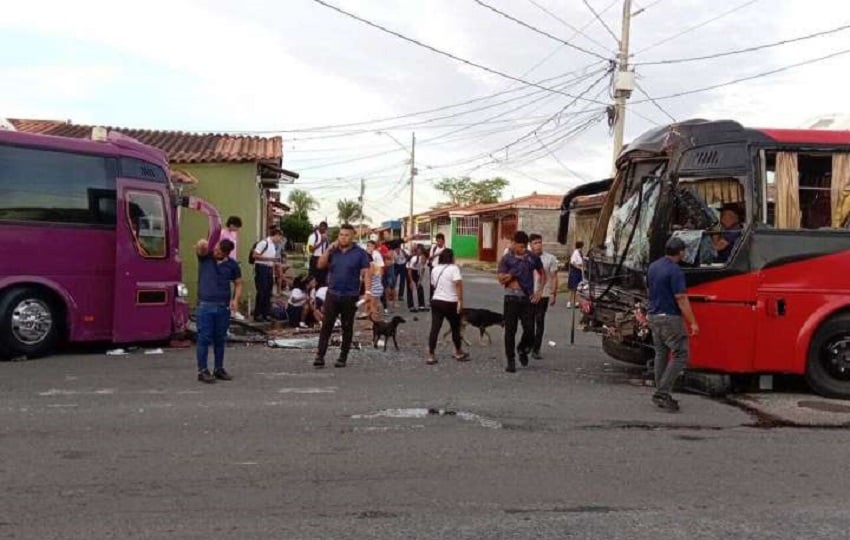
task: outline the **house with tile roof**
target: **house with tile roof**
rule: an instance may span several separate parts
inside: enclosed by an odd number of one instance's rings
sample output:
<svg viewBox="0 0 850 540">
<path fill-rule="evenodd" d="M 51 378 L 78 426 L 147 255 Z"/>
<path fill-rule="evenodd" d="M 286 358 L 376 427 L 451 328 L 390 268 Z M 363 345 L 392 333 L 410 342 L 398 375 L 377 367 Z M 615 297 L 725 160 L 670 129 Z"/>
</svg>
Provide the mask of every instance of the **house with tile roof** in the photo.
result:
<svg viewBox="0 0 850 540">
<path fill-rule="evenodd" d="M 562 195 L 539 194 L 535 192 L 529 195 L 500 202 L 465 206 L 447 206 L 434 209 L 414 216 L 418 238 L 425 234 L 431 239 L 425 243 L 432 242 L 437 233 L 444 233 L 448 247 L 452 248 L 457 258 L 494 262 L 499 259 L 505 248 L 509 246 L 516 230 L 540 233 L 544 239 L 544 249 L 560 257 L 566 256 L 566 248 L 557 242 L 557 235 Z M 406 232 L 408 219 L 404 219 Z"/>
<path fill-rule="evenodd" d="M 282 137 L 262 137 L 221 134 L 203 134 L 173 131 L 108 127 L 109 131 L 115 131 L 162 150 L 167 154 L 172 171 L 172 178 L 183 193 L 199 196 L 216 206 L 224 220 L 231 215 L 239 216 L 243 222 L 238 249 L 238 255 L 245 279 L 245 298 L 254 298 L 254 286 L 250 268 L 247 263 L 249 250 L 255 241 L 265 234 L 271 224 L 277 223 L 281 213 L 286 211 L 286 206 L 280 203 L 274 190 L 283 182 L 292 182 L 298 175 L 282 168 Z M 194 212 L 180 212 L 180 254 L 183 261 L 183 280 L 190 288 L 190 301 L 194 302 L 196 295 L 197 260 L 194 253 L 194 245 L 198 239 L 206 236 L 207 225 L 206 218 Z M 6 121 L 14 130 L 31 133 L 78 138 L 91 138 L 93 126 L 72 123 L 68 121 L 19 119 L 11 118 Z"/>
</svg>

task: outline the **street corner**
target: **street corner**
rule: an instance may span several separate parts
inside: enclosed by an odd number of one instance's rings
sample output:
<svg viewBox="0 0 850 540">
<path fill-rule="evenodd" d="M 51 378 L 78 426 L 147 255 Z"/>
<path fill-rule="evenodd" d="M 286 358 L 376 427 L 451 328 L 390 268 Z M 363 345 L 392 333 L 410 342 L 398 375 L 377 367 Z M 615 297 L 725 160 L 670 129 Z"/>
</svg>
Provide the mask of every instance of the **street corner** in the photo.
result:
<svg viewBox="0 0 850 540">
<path fill-rule="evenodd" d="M 727 396 L 729 401 L 755 415 L 760 426 L 767 427 L 850 427 L 850 401 L 824 398 L 812 394 L 796 393 L 751 393 Z"/>
</svg>

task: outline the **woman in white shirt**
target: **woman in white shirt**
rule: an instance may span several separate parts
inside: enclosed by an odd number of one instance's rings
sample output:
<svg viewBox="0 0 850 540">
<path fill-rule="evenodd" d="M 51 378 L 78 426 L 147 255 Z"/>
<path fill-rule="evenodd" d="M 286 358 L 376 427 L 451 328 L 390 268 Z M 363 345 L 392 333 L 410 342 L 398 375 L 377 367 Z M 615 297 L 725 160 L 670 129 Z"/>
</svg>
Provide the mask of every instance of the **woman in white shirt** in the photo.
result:
<svg viewBox="0 0 850 540">
<path fill-rule="evenodd" d="M 461 329 L 461 314 L 463 307 L 463 288 L 461 271 L 454 261 L 453 250 L 446 248 L 438 255 L 438 263 L 431 270 L 431 285 L 434 291 L 431 301 L 431 328 L 429 338 L 429 347 L 427 364 L 436 364 L 437 361 L 434 356 L 439 333 L 442 327 L 444 318 L 449 321 L 455 350 L 454 358 L 459 361 L 469 361 L 469 355 L 462 350 Z"/>
</svg>

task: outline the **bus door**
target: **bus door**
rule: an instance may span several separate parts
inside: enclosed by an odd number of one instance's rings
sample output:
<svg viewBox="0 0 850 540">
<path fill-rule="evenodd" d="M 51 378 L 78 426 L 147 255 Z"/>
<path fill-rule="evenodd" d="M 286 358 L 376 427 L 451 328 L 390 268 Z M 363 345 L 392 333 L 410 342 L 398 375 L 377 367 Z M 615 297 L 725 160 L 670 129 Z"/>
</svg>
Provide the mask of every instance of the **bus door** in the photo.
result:
<svg viewBox="0 0 850 540">
<path fill-rule="evenodd" d="M 115 285 L 113 311 L 113 340 L 119 343 L 160 340 L 166 339 L 171 335 L 174 298 L 176 283 L 180 278 L 179 264 L 170 254 L 169 243 L 175 241 L 169 230 L 169 208 L 164 185 L 144 181 L 119 178 L 117 184 L 118 195 L 116 236 Z"/>
</svg>

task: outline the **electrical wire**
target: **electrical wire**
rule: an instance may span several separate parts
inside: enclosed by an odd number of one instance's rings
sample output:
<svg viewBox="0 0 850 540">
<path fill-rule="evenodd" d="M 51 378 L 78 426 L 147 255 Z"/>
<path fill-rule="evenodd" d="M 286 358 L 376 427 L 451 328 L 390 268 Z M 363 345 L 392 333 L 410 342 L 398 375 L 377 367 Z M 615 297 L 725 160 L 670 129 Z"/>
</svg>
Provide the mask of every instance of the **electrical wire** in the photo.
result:
<svg viewBox="0 0 850 540">
<path fill-rule="evenodd" d="M 472 0 L 477 4 L 515 23 L 534 32 L 553 40 L 573 49 L 593 56 L 602 60 L 608 60 L 608 58 L 597 53 L 574 44 L 568 41 L 564 40 L 521 20 L 486 3 L 482 0 Z"/>
<path fill-rule="evenodd" d="M 571 39 L 577 35 L 580 35 L 609 53 L 614 54 L 614 51 L 609 50 L 607 46 L 596 40 L 584 32 L 584 29 L 592 23 L 593 19 L 580 28 L 574 26 L 544 6 L 540 4 L 535 0 L 528 0 L 528 2 L 555 20 L 559 22 L 574 32 L 574 36 L 569 39 Z M 607 8 L 600 13 L 603 13 L 620 0 L 614 0 Z"/>
<path fill-rule="evenodd" d="M 850 49 L 845 49 L 828 55 L 799 62 L 749 76 L 700 88 L 675 93 L 655 98 L 655 100 L 665 100 L 712 90 L 740 83 L 765 77 L 806 65 L 811 64 L 830 59 L 850 53 Z M 633 103 L 639 103 L 650 102 L 649 98 L 632 102 Z"/>
<path fill-rule="evenodd" d="M 600 15 L 587 0 L 582 0 L 585 6 L 589 9 L 596 19 L 605 29 L 611 35 L 615 42 L 619 45 L 620 39 L 611 29 L 605 22 Z"/>
<path fill-rule="evenodd" d="M 312 1 L 358 21 L 408 42 L 464 64 L 501 77 L 510 80 L 521 83 L 525 85 L 574 98 L 574 95 L 532 82 L 466 59 L 460 57 L 451 53 L 419 41 L 340 8 L 323 0 L 312 0 Z"/>
<path fill-rule="evenodd" d="M 673 122 L 677 122 L 676 118 L 665 109 L 649 94 L 645 91 L 637 81 L 635 81 L 635 85 L 638 91 L 642 94 L 659 110 L 665 115 Z"/>
<path fill-rule="evenodd" d="M 632 63 L 633 66 L 665 65 L 707 60 L 757 51 L 788 44 L 799 42 L 840 32 L 850 29 L 850 24 L 845 24 L 834 28 L 805 35 L 750 47 L 701 56 Z"/>
<path fill-rule="evenodd" d="M 673 35 L 663 39 L 633 53 L 629 56 L 635 56 L 659 46 L 707 25 L 715 21 L 732 14 L 749 6 L 759 1 L 760 0 L 748 0 L 729 10 L 718 15 L 687 28 Z"/>
</svg>

